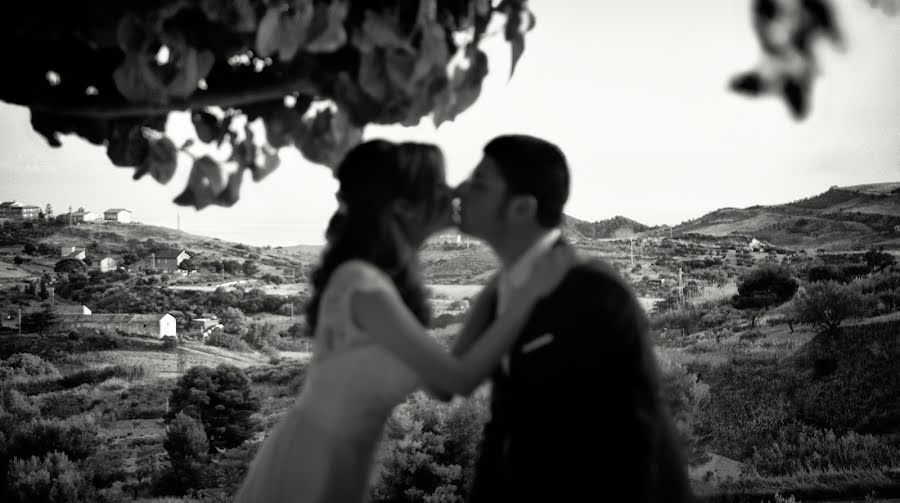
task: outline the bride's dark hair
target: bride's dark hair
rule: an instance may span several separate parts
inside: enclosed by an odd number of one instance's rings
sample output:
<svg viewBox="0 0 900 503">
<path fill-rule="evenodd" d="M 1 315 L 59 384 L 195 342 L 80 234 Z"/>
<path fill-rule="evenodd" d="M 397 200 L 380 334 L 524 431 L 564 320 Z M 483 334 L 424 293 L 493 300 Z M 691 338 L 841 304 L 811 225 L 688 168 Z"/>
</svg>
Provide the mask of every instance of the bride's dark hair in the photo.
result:
<svg viewBox="0 0 900 503">
<path fill-rule="evenodd" d="M 384 140 L 372 140 L 357 146 L 351 150 L 337 168 L 336 175 L 340 185 L 337 195 L 340 206 L 330 220 L 326 233 L 327 244 L 318 266 L 312 274 L 313 294 L 306 307 L 306 317 L 310 334 L 314 334 L 317 325 L 321 295 L 331 276 L 340 265 L 351 259 L 365 260 L 382 270 L 392 279 L 404 302 L 424 326 L 430 321 L 430 311 L 419 275 L 414 250 L 398 236 L 393 222 L 392 205 L 395 201 L 404 200 L 415 205 L 425 204 L 426 217 L 430 219 L 436 208 L 436 189 L 444 180 L 443 154 L 436 146 L 416 143 L 395 144 Z"/>
</svg>

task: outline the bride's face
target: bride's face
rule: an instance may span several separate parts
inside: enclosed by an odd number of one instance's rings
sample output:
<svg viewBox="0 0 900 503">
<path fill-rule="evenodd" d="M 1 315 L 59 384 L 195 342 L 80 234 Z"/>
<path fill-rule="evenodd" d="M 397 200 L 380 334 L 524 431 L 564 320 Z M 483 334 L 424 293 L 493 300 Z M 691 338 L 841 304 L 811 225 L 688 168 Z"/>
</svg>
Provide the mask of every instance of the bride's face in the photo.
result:
<svg viewBox="0 0 900 503">
<path fill-rule="evenodd" d="M 421 188 L 428 193 L 423 194 L 418 203 L 414 203 L 404 200 L 399 201 L 393 206 L 397 222 L 413 246 L 419 246 L 431 235 L 449 227 L 453 226 L 452 211 L 452 204 L 453 192 L 446 182 L 443 169 L 436 167 L 432 185 Z"/>
</svg>

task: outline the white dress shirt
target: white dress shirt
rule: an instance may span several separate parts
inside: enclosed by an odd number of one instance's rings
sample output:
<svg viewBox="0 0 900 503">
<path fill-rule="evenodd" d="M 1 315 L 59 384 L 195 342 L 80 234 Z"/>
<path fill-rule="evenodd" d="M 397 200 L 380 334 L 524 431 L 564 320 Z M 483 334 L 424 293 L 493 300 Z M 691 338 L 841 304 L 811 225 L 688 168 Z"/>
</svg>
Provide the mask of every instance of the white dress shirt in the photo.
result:
<svg viewBox="0 0 900 503">
<path fill-rule="evenodd" d="M 501 314 L 511 300 L 509 296 L 513 289 L 522 287 L 527 281 L 532 273 L 535 264 L 539 258 L 552 249 L 562 235 L 560 229 L 555 228 L 548 231 L 538 238 L 532 246 L 511 266 L 503 269 L 500 273 L 497 290 L 497 316 Z M 507 353 L 501 360 L 501 366 L 505 374 L 509 374 L 509 357 Z"/>
</svg>

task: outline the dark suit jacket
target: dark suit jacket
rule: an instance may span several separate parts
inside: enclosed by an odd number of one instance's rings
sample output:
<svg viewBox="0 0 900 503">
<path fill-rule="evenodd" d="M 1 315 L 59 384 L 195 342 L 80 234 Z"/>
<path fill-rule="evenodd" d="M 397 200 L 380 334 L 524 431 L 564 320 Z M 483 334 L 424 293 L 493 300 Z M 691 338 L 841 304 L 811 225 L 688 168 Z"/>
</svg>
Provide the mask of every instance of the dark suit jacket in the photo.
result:
<svg viewBox="0 0 900 503">
<path fill-rule="evenodd" d="M 485 427 L 470 498 L 470 503 L 599 501 L 648 503 L 655 502 L 680 503 L 693 500 L 686 472 L 686 464 L 670 418 L 660 396 L 658 373 L 648 336 L 646 316 L 629 287 L 609 265 L 597 260 L 575 266 L 555 292 L 538 303 L 510 354 L 508 376 L 499 369 L 492 377 L 491 419 Z M 550 343 L 535 347 L 550 338 L 546 334 L 553 334 Z"/>
</svg>

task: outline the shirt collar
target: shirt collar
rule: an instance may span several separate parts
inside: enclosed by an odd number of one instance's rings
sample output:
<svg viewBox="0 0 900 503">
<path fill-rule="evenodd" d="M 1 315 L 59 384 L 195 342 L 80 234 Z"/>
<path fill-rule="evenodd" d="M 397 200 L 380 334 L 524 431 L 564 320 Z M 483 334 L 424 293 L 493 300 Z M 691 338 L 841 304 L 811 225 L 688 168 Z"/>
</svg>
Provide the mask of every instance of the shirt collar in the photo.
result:
<svg viewBox="0 0 900 503">
<path fill-rule="evenodd" d="M 561 230 L 558 228 L 554 228 L 547 231 L 536 240 L 528 250 L 514 263 L 503 271 L 503 275 L 512 287 L 518 288 L 523 285 L 530 275 L 537 260 L 554 246 L 561 236 Z"/>
</svg>

